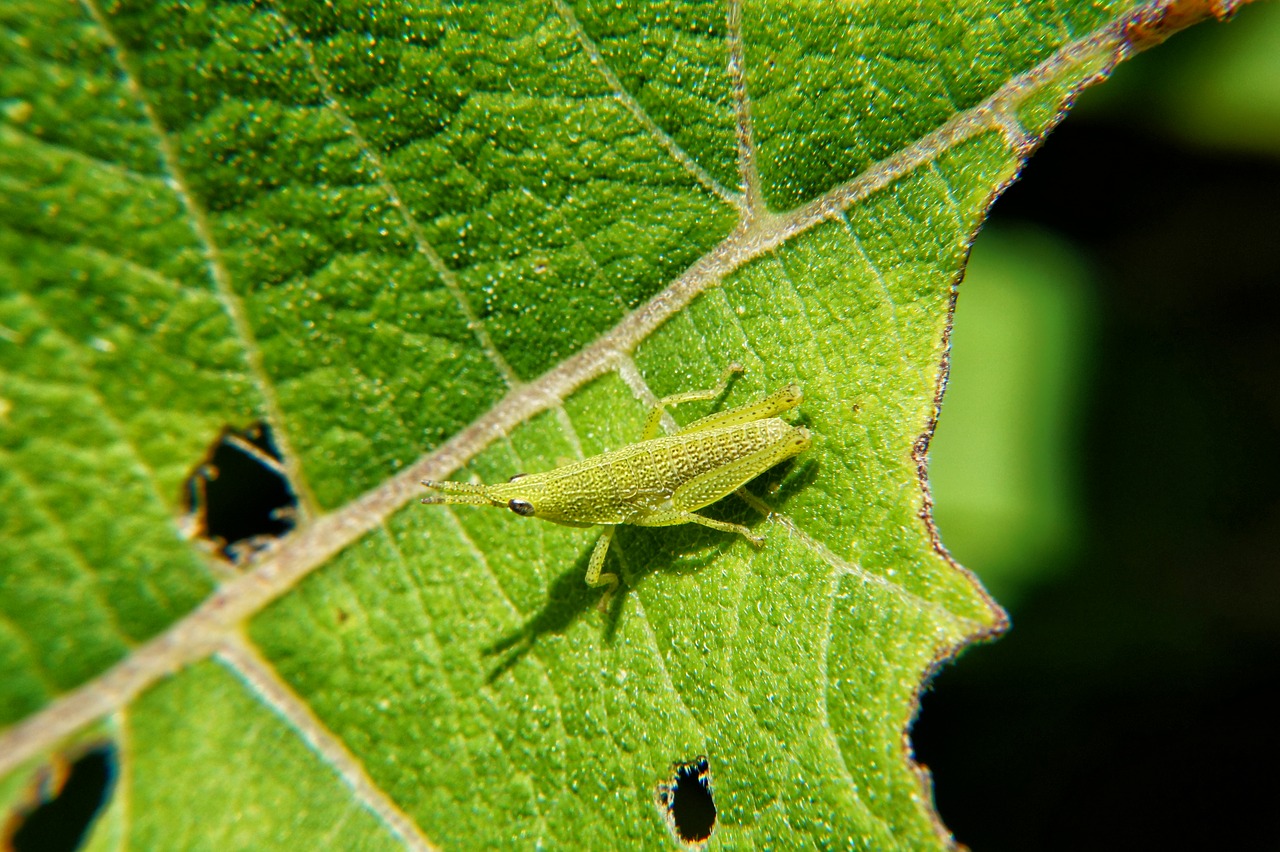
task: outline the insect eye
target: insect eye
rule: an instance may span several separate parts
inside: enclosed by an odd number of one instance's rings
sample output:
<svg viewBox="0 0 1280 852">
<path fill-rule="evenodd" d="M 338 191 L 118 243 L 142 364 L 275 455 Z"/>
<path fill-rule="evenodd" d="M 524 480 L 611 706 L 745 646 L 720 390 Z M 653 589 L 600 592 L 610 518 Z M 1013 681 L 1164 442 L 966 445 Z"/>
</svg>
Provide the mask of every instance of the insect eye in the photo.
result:
<svg viewBox="0 0 1280 852">
<path fill-rule="evenodd" d="M 512 511 L 521 516 L 530 516 L 534 514 L 534 507 L 530 502 L 517 499 L 513 499 L 509 501 L 508 506 Z"/>
</svg>

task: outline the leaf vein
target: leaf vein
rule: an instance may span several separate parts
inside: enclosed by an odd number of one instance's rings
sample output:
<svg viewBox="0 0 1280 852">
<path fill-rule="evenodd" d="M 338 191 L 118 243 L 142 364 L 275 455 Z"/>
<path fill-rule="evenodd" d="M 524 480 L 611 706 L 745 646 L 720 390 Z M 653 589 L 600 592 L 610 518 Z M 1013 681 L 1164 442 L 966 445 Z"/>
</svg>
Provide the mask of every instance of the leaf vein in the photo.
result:
<svg viewBox="0 0 1280 852">
<path fill-rule="evenodd" d="M 43 137 L 26 132 L 10 124 L 0 125 L 0 139 L 6 144 L 13 144 L 17 147 L 40 148 L 90 167 L 115 174 L 132 183 L 139 183 L 170 188 L 163 176 L 142 172 L 122 163 L 110 161 L 73 147 L 55 142 Z"/>
<path fill-rule="evenodd" d="M 726 13 L 728 38 L 730 84 L 734 106 L 736 139 L 739 172 L 745 199 L 744 222 L 767 217 L 767 209 L 764 202 L 756 156 L 757 150 L 751 116 L 750 99 L 745 76 L 745 50 L 742 33 L 742 0 L 728 0 Z"/>
<path fill-rule="evenodd" d="M 40 646 L 20 624 L 16 622 L 8 612 L 0 611 L 0 621 L 9 626 L 11 632 L 27 651 L 26 656 L 40 682 L 50 696 L 58 695 L 62 689 L 51 677 L 44 665 L 40 661 L 36 649 Z"/>
<path fill-rule="evenodd" d="M 463 706 L 462 696 L 454 686 L 449 667 L 445 663 L 443 646 L 437 632 L 436 620 L 432 616 L 422 591 L 428 582 L 415 563 L 406 558 L 394 535 L 386 525 L 381 524 L 379 531 L 404 571 L 415 581 L 414 592 L 423 618 L 428 624 L 427 636 L 434 654 L 436 667 L 444 675 L 441 679 L 456 706 Z M 466 738 L 458 732 L 457 736 L 461 743 L 458 750 L 472 777 L 478 777 L 478 772 L 467 746 Z"/>
<path fill-rule="evenodd" d="M 168 133 L 143 89 L 132 60 L 111 25 L 98 0 L 80 0 L 90 16 L 100 29 L 111 50 L 125 83 L 153 129 L 157 149 L 173 180 L 167 182 L 186 209 L 193 233 L 202 245 L 214 290 L 231 320 L 236 335 L 242 346 L 251 377 L 260 394 L 273 428 L 273 437 L 291 474 L 291 486 L 300 497 L 300 507 L 304 515 L 312 513 L 317 505 L 287 431 L 286 422 L 267 371 L 251 325 L 233 286 L 207 214 L 190 188 Z"/>
<path fill-rule="evenodd" d="M 25 502 L 43 516 L 47 527 L 55 532 L 63 547 L 64 552 L 86 580 L 92 595 L 99 603 L 100 609 L 123 644 L 132 649 L 138 644 L 124 629 L 119 620 L 119 615 L 111 603 L 102 587 L 98 573 L 87 556 L 71 534 L 68 523 L 50 508 L 41 491 L 25 474 L 19 465 L 10 463 L 5 465 L 11 476 L 23 485 L 31 497 Z M 150 581 L 144 581 L 150 597 L 159 605 Z M 14 456 L 7 452 L 0 452 L 0 457 L 11 463 Z"/>
<path fill-rule="evenodd" d="M 250 692 L 291 727 L 306 744 L 333 770 L 361 804 L 409 849 L 419 852 L 433 852 L 436 848 L 422 833 L 417 826 L 382 789 L 378 787 L 359 760 L 334 733 L 329 730 L 313 711 L 260 653 L 241 636 L 228 636 L 216 653 L 216 658 L 239 679 Z"/>
<path fill-rule="evenodd" d="M 457 303 L 479 345 L 510 387 L 520 384 L 517 376 L 495 345 L 484 324 L 466 296 L 454 273 L 428 240 L 424 230 L 387 175 L 386 165 L 365 137 L 357 124 L 337 97 L 329 80 L 320 68 L 310 44 L 275 5 L 271 5 L 271 11 L 287 34 L 303 54 L 308 70 L 325 99 L 326 105 L 337 117 L 368 163 L 378 186 L 394 207 L 413 239 L 417 249 L 437 274 Z"/>
<path fill-rule="evenodd" d="M 634 95 L 627 90 L 603 56 L 598 47 L 586 32 L 572 9 L 565 0 L 553 0 L 556 10 L 579 44 L 593 66 L 604 80 L 619 103 L 628 110 L 650 136 L 686 171 L 700 184 L 731 206 L 742 209 L 745 201 L 740 194 L 727 189 L 712 176 L 671 137 L 658 124 L 647 112 Z"/>
<path fill-rule="evenodd" d="M 444 478 L 518 424 L 554 406 L 580 386 L 610 370 L 652 332 L 724 276 L 821 223 L 835 218 L 844 210 L 974 136 L 993 130 L 1009 142 L 1008 112 L 1075 63 L 1100 56 L 1104 61 L 1101 75 L 1132 50 L 1124 31 L 1133 14 L 1129 11 L 1063 47 L 1035 67 L 1012 77 L 981 104 L 956 116 L 849 181 L 785 215 L 766 216 L 734 231 L 662 290 L 601 337 L 532 382 L 515 386 L 485 414 L 404 470 L 340 508 L 293 533 L 244 576 L 221 587 L 206 602 L 162 634 L 142 645 L 127 659 L 0 734 L 0 774 L 95 719 L 120 708 L 174 667 L 202 658 L 216 650 L 220 639 L 416 496 L 418 479 Z M 1169 0 L 1158 0 L 1138 10 L 1149 15 L 1168 5 Z M 1015 155 L 1024 156 L 1027 148 L 1010 145 Z M 102 21 L 101 11 L 91 5 L 95 20 Z M 866 582 L 885 582 L 867 575 Z M 741 15 L 735 3 L 730 12 Z"/>
<path fill-rule="evenodd" d="M 898 315 L 897 304 L 879 267 L 865 249 L 846 215 L 842 212 L 839 218 L 852 245 L 865 262 L 883 295 L 890 314 L 890 323 L 894 338 L 898 345 L 899 360 L 906 367 L 915 371 L 923 383 L 924 375 L 919 365 L 913 363 L 909 357 L 901 332 L 901 325 Z"/>
</svg>

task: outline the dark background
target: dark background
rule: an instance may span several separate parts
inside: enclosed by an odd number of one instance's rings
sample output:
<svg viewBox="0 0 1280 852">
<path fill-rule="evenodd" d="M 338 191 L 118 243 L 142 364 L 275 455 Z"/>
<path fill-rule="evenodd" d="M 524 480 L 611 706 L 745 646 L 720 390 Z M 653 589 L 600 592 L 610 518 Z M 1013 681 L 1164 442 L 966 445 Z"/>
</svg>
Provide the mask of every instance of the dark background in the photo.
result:
<svg viewBox="0 0 1280 852">
<path fill-rule="evenodd" d="M 1280 674 L 1280 291 L 1280 4 L 1244 8 L 1234 23 L 1204 24 L 1121 67 L 1114 80 L 1089 93 L 1028 164 L 1021 179 L 996 203 L 989 229 L 1048 231 L 1076 248 L 1092 270 L 1089 349 L 1067 455 L 1074 485 L 1074 534 L 1065 554 L 1042 555 L 1011 588 L 1012 630 L 995 643 L 971 649 L 936 677 L 912 733 L 918 759 L 932 770 L 938 809 L 959 842 L 982 852 L 1040 849 L 1280 849 L 1274 814 L 1280 741 L 1273 698 Z M 1277 60 L 1241 58 L 1269 39 Z M 952 546 L 958 558 L 981 576 L 983 565 Z M 957 339 L 964 329 L 964 283 L 956 316 Z M 965 376 L 953 374 L 952 392 L 960 393 Z"/>
</svg>

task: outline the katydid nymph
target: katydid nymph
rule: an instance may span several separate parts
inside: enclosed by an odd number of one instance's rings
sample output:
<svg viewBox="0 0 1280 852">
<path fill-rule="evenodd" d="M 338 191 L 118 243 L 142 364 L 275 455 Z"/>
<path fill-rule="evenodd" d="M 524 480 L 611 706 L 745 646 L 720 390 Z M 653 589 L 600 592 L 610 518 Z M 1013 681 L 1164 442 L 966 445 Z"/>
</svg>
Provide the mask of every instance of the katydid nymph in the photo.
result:
<svg viewBox="0 0 1280 852">
<path fill-rule="evenodd" d="M 776 416 L 801 404 L 802 388 L 792 383 L 756 402 L 714 413 L 688 424 L 673 435 L 657 437 L 666 406 L 717 398 L 725 389 L 731 375 L 743 369 L 733 363 L 715 388 L 664 397 L 651 409 L 639 442 L 542 473 L 515 475 L 506 483 L 492 484 L 423 480 L 422 485 L 441 493 L 422 498 L 422 503 L 482 505 L 508 509 L 516 514 L 576 527 L 603 525 L 605 529 L 591 555 L 585 579 L 590 587 L 608 586 L 599 606 L 605 609 L 620 580 L 615 573 L 601 573 L 617 524 L 655 527 L 692 523 L 739 534 L 758 546 L 765 540 L 743 525 L 716 520 L 697 513 L 769 469 L 808 448 L 812 440 L 807 428 L 793 426 Z"/>
</svg>

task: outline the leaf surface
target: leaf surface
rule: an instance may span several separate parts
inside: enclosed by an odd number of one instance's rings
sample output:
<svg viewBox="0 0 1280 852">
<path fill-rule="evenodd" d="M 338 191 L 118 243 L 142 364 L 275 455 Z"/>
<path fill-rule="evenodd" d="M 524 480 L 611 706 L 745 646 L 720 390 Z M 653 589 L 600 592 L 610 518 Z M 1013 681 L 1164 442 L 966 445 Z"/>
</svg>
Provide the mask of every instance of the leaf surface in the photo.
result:
<svg viewBox="0 0 1280 852">
<path fill-rule="evenodd" d="M 35 757 L 104 716 L 121 764 L 117 788 L 91 842 L 186 846 L 663 848 L 673 842 L 654 794 L 674 763 L 707 755 L 719 817 L 713 844 L 942 848 L 950 842 L 904 740 L 924 678 L 969 641 L 1002 630 L 1004 615 L 941 549 L 930 521 L 923 461 L 943 387 L 950 308 L 969 245 L 991 201 L 1080 86 L 1106 72 L 1125 51 L 1126 2 L 931 5 L 524 3 L 56 4 L 3 0 L 0 48 L 0 470 L 0 717 L 9 790 Z M 747 367 L 721 404 L 738 404 L 794 380 L 806 391 L 798 417 L 816 436 L 811 450 L 708 511 L 767 535 L 763 548 L 706 528 L 621 529 L 609 556 L 624 591 L 603 619 L 582 579 L 598 531 L 557 527 L 482 509 L 416 506 L 417 478 L 502 479 L 632 443 L 655 396 L 710 386 L 731 360 Z M 186 479 L 224 427 L 270 423 L 301 505 L 298 529 L 233 577 L 183 519 Z M 693 404 L 674 413 L 684 423 L 709 409 Z"/>
</svg>

